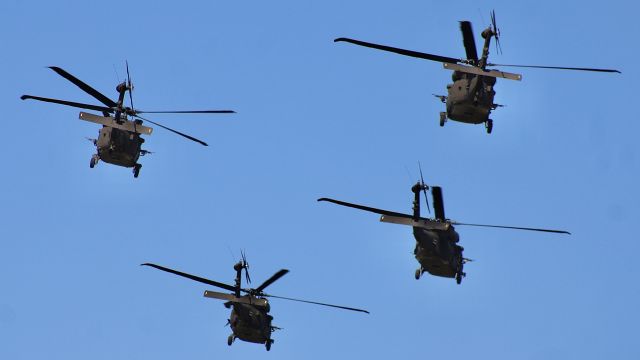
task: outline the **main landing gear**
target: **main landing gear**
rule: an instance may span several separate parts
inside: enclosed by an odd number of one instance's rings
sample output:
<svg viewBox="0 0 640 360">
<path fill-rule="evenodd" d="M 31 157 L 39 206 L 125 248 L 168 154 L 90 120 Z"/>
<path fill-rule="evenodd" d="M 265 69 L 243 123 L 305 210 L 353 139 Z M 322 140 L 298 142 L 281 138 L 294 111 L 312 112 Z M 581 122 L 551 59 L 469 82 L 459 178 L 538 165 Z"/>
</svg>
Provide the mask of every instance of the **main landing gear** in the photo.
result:
<svg viewBox="0 0 640 360">
<path fill-rule="evenodd" d="M 466 273 L 462 272 L 458 272 L 456 275 L 456 282 L 457 284 L 461 284 L 462 280 L 462 278 L 466 276 Z"/>
<path fill-rule="evenodd" d="M 266 350 L 270 352 L 271 346 L 274 342 L 274 340 L 272 339 L 268 339 L 265 343 Z"/>
<path fill-rule="evenodd" d="M 447 115 L 446 112 L 440 112 L 440 121 L 439 123 L 442 128 L 445 124 L 447 119 Z"/>
<path fill-rule="evenodd" d="M 485 123 L 485 127 L 488 134 L 491 134 L 493 126 L 493 121 L 492 119 L 488 119 Z"/>
<path fill-rule="evenodd" d="M 142 166 L 141 164 L 136 164 L 133 168 L 134 179 L 135 177 L 136 179 L 139 175 L 140 170 Z"/>
<path fill-rule="evenodd" d="M 419 280 L 423 272 L 423 270 L 421 266 L 420 268 L 418 268 L 415 272 L 415 279 L 418 280 Z"/>
<path fill-rule="evenodd" d="M 90 164 L 90 168 L 94 168 L 96 164 L 97 164 L 99 160 L 99 156 L 96 154 L 95 154 L 91 157 Z"/>
<path fill-rule="evenodd" d="M 228 347 L 229 345 L 230 347 L 233 343 L 235 339 L 235 335 L 234 334 L 230 334 L 227 340 Z"/>
</svg>

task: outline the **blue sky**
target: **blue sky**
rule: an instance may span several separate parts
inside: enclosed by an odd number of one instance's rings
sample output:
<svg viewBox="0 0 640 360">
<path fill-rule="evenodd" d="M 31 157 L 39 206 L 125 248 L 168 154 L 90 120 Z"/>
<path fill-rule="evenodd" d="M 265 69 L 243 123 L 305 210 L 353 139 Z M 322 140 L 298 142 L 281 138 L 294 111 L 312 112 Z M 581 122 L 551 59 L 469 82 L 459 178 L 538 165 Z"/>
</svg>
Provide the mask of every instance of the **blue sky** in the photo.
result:
<svg viewBox="0 0 640 360">
<path fill-rule="evenodd" d="M 419 357 L 562 359 L 638 358 L 637 329 L 640 294 L 635 263 L 640 248 L 634 229 L 640 214 L 637 94 L 637 5 L 627 1 L 571 3 L 541 1 L 526 5 L 512 2 L 328 1 L 134 3 L 116 0 L 99 5 L 83 1 L 35 2 L 4 1 L 0 5 L 3 122 L 0 235 L 0 359 L 149 359 L 266 357 L 320 359 L 357 355 L 362 358 Z M 496 101 L 507 106 L 494 112 L 494 134 L 486 135 L 483 127 L 450 122 L 442 129 L 437 124 L 442 105 L 431 93 L 443 94 L 451 74 L 439 64 L 331 42 L 336 37 L 345 36 L 454 57 L 464 56 L 458 20 L 472 20 L 477 38 L 487 22 L 491 8 L 496 10 L 504 54 L 490 54 L 493 62 L 618 68 L 622 75 L 523 70 L 523 82 L 498 81 Z M 231 108 L 238 115 L 209 117 L 156 116 L 151 119 L 208 141 L 208 149 L 157 128 L 144 145 L 156 154 L 143 158 L 140 178 L 133 180 L 130 170 L 100 163 L 94 170 L 88 167 L 93 148 L 83 137 L 95 137 L 99 127 L 79 121 L 77 109 L 19 100 L 22 93 L 86 102 L 93 100 L 45 66 L 60 66 L 109 96 L 116 97 L 115 86 L 125 75 L 125 59 L 131 64 L 136 108 L 151 109 Z M 417 180 L 417 161 L 422 162 L 426 182 L 443 186 L 447 216 L 460 221 L 568 229 L 569 236 L 458 227 L 466 257 L 473 258 L 461 287 L 450 279 L 428 277 L 415 281 L 411 228 L 380 223 L 375 215 L 314 201 L 325 195 L 397 211 L 411 211 L 411 184 Z M 282 327 L 270 354 L 262 346 L 239 342 L 226 346 L 228 311 L 218 301 L 202 298 L 203 285 L 137 265 L 154 262 L 229 283 L 241 248 L 247 252 L 254 282 L 260 282 L 282 267 L 292 271 L 269 289 L 271 293 L 367 308 L 371 316 L 273 300 L 274 325 Z"/>
</svg>

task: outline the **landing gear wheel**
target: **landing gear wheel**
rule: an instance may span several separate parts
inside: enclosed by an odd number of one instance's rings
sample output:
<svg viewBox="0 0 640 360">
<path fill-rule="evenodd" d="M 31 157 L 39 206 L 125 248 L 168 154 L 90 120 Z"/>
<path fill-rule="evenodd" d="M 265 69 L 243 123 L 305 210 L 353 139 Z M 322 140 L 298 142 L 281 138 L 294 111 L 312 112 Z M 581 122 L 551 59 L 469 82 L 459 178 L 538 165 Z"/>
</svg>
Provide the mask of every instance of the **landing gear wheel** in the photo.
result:
<svg viewBox="0 0 640 360">
<path fill-rule="evenodd" d="M 493 121 L 490 119 L 488 119 L 485 124 L 486 130 L 488 134 L 491 134 L 493 126 Z"/>
<path fill-rule="evenodd" d="M 93 155 L 91 158 L 90 163 L 90 168 L 94 168 L 97 163 L 99 159 L 97 155 Z"/>
<path fill-rule="evenodd" d="M 137 178 L 139 175 L 140 170 L 142 166 L 141 164 L 136 164 L 133 169 L 134 178 Z"/>
<path fill-rule="evenodd" d="M 273 343 L 273 340 L 270 339 L 265 342 L 265 346 L 267 351 L 270 351 L 272 343 Z"/>
<path fill-rule="evenodd" d="M 418 280 L 419 280 L 422 274 L 422 269 L 420 268 L 415 271 L 415 279 Z"/>
<path fill-rule="evenodd" d="M 232 333 L 231 335 L 229 335 L 227 342 L 228 346 L 231 346 L 235 339 L 235 337 Z"/>
<path fill-rule="evenodd" d="M 446 112 L 440 112 L 440 122 L 439 122 L 441 127 L 443 127 L 446 121 Z"/>
<path fill-rule="evenodd" d="M 457 274 L 456 275 L 456 282 L 457 284 L 461 284 L 462 278 L 461 274 L 459 273 Z"/>
</svg>

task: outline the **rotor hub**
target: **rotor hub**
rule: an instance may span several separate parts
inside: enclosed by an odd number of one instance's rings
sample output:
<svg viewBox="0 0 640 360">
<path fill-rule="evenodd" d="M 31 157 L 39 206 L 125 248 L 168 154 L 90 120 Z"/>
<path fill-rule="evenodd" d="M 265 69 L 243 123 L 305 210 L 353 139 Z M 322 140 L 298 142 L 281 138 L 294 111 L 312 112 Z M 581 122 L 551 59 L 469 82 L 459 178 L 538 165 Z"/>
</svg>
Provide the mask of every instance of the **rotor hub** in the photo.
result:
<svg viewBox="0 0 640 360">
<path fill-rule="evenodd" d="M 427 184 L 420 182 L 419 182 L 412 186 L 411 190 L 415 193 L 426 190 L 429 190 L 429 186 Z"/>
<path fill-rule="evenodd" d="M 481 36 L 485 39 L 489 38 L 492 36 L 496 35 L 496 32 L 491 28 L 486 28 L 481 34 Z"/>
<path fill-rule="evenodd" d="M 127 86 L 128 85 L 124 82 L 119 84 L 116 86 L 116 91 L 119 93 L 126 91 L 129 89 Z"/>
</svg>

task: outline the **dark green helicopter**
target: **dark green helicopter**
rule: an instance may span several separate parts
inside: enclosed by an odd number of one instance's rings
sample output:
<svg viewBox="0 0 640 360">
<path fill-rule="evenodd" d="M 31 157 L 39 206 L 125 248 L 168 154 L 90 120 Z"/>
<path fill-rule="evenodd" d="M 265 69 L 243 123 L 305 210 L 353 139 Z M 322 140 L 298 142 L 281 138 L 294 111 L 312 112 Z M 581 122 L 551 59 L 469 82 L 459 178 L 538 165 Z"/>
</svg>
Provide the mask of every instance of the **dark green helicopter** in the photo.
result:
<svg viewBox="0 0 640 360">
<path fill-rule="evenodd" d="M 346 42 L 362 46 L 395 53 L 407 56 L 439 62 L 443 63 L 445 69 L 453 70 L 452 79 L 453 83 L 447 85 L 448 96 L 433 94 L 446 104 L 446 112 L 440 112 L 440 126 L 444 126 L 447 119 L 465 123 L 476 124 L 484 123 L 487 133 L 492 133 L 493 121 L 489 117 L 492 110 L 502 106 L 494 102 L 495 93 L 494 88 L 497 78 L 502 78 L 521 81 L 522 75 L 487 68 L 496 66 L 509 67 L 534 68 L 621 73 L 617 70 L 607 69 L 567 67 L 527 65 L 496 64 L 488 62 L 489 51 L 491 38 L 495 36 L 497 49 L 501 54 L 501 49 L 499 41 L 500 32 L 496 25 L 495 12 L 491 12 L 491 19 L 492 24 L 481 33 L 484 40 L 482 56 L 478 58 L 473 30 L 470 21 L 460 21 L 460 27 L 466 52 L 466 59 L 459 59 L 381 45 L 342 37 L 334 40 L 334 42 Z"/>
<path fill-rule="evenodd" d="M 247 283 L 251 282 L 248 270 L 249 266 L 243 253 L 242 260 L 233 266 L 236 273 L 234 286 L 181 272 L 158 265 L 149 263 L 141 264 L 144 266 L 148 266 L 209 285 L 228 290 L 231 294 L 217 292 L 208 290 L 203 293 L 205 297 L 225 300 L 224 307 L 232 309 L 227 325 L 231 327 L 232 333 L 227 340 L 229 347 L 237 339 L 248 342 L 264 344 L 268 352 L 275 341 L 270 337 L 272 333 L 280 328 L 272 325 L 273 316 L 269 315 L 271 309 L 267 297 L 307 303 L 360 312 L 369 313 L 365 310 L 354 308 L 273 295 L 264 293 L 266 288 L 289 272 L 289 270 L 281 269 L 256 288 L 241 288 L 242 271 L 245 270 L 245 278 Z"/>
<path fill-rule="evenodd" d="M 78 115 L 80 119 L 102 125 L 97 139 L 90 139 L 98 151 L 90 158 L 90 167 L 92 168 L 101 160 L 108 163 L 124 167 L 133 168 L 134 177 L 138 177 L 142 165 L 137 162 L 139 157 L 152 153 L 141 148 L 145 140 L 140 136 L 152 134 L 152 128 L 143 125 L 143 120 L 203 145 L 208 146 L 205 142 L 140 116 L 139 114 L 191 114 L 234 113 L 230 110 L 164 111 L 143 111 L 134 108 L 132 96 L 133 85 L 129 73 L 129 68 L 126 64 L 127 80 L 116 86 L 116 90 L 119 94 L 117 102 L 112 100 L 77 78 L 61 68 L 57 67 L 48 67 L 58 74 L 71 82 L 82 90 L 101 102 L 104 106 L 94 105 L 28 95 L 21 95 L 22 100 L 30 99 L 102 112 L 103 116 L 82 112 Z M 124 105 L 125 95 L 129 92 L 130 108 Z"/>
<path fill-rule="evenodd" d="M 459 235 L 455 230 L 454 225 L 460 225 L 522 230 L 567 234 L 571 234 L 567 231 L 520 227 L 463 223 L 450 220 L 445 217 L 442 189 L 438 186 L 431 186 L 435 218 L 426 218 L 420 216 L 420 191 L 424 193 L 429 212 L 430 210 L 426 191 L 430 188 L 424 182 L 421 175 L 421 181 L 417 182 L 410 190 L 414 193 L 413 210 L 413 215 L 398 213 L 327 198 L 321 198 L 317 201 L 325 201 L 382 215 L 380 221 L 390 223 L 412 226 L 416 243 L 414 254 L 420 266 L 415 273 L 415 278 L 419 280 L 424 271 L 439 277 L 455 278 L 458 285 L 466 275 L 463 269 L 465 263 L 472 260 L 463 257 L 463 247 L 458 245 Z"/>
</svg>

